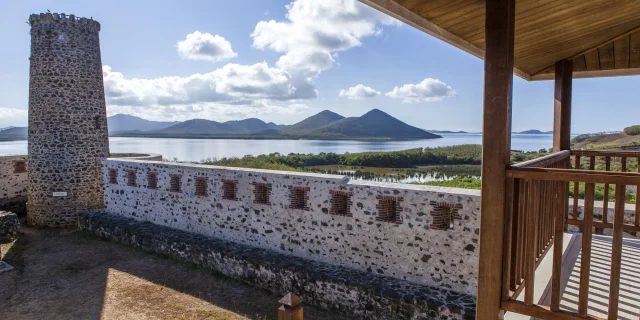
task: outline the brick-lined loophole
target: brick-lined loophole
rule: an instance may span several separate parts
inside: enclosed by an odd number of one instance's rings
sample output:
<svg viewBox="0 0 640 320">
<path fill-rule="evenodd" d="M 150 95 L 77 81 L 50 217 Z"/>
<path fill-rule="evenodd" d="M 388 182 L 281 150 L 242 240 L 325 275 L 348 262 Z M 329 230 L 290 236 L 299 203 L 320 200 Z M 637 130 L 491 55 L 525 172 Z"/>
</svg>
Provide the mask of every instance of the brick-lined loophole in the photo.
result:
<svg viewBox="0 0 640 320">
<path fill-rule="evenodd" d="M 170 186 L 169 191 L 174 192 L 181 192 L 181 178 L 183 178 L 179 175 L 171 175 L 170 178 Z"/>
<path fill-rule="evenodd" d="M 237 185 L 238 181 L 234 180 L 223 180 L 223 187 L 222 185 L 223 193 L 223 199 L 228 200 L 232 200 L 236 201 L 237 199 Z"/>
<path fill-rule="evenodd" d="M 290 192 L 289 199 L 290 197 L 290 208 L 292 209 L 305 210 L 309 210 L 308 204 L 310 187 L 299 187 L 289 186 Z"/>
<path fill-rule="evenodd" d="M 375 207 L 378 209 L 378 214 L 376 218 L 377 221 L 388 222 L 392 223 L 401 224 L 402 222 L 402 212 L 403 208 L 400 206 L 400 202 L 404 199 L 398 197 L 392 196 L 377 196 L 376 199 L 378 199 L 379 204 Z"/>
<path fill-rule="evenodd" d="M 117 184 L 117 169 L 109 169 L 109 183 L 113 184 Z"/>
<path fill-rule="evenodd" d="M 196 196 L 208 196 L 208 179 L 205 177 L 196 177 L 195 180 L 195 192 Z"/>
<path fill-rule="evenodd" d="M 130 186 L 136 186 L 136 171 L 134 170 L 129 170 L 127 173 L 127 185 Z"/>
<path fill-rule="evenodd" d="M 254 203 L 259 204 L 268 205 L 272 204 L 270 202 L 270 198 L 272 186 L 270 183 L 254 183 Z"/>
<path fill-rule="evenodd" d="M 454 221 L 462 219 L 458 211 L 463 208 L 461 204 L 457 204 L 442 202 L 431 201 L 430 205 L 434 207 L 431 213 L 433 220 L 430 226 L 431 229 L 440 230 L 454 230 Z"/>
<path fill-rule="evenodd" d="M 155 172 L 148 172 L 147 175 L 147 188 L 150 189 L 157 189 L 157 173 Z"/>
<path fill-rule="evenodd" d="M 331 192 L 330 190 L 331 198 L 330 202 L 331 206 L 329 212 L 330 214 L 335 215 L 347 216 L 352 217 L 352 213 L 350 211 L 352 203 L 351 199 L 352 193 L 344 191 L 340 191 L 332 190 Z"/>
<path fill-rule="evenodd" d="M 25 173 L 27 170 L 26 165 L 26 161 L 16 161 L 14 164 L 14 173 Z"/>
</svg>

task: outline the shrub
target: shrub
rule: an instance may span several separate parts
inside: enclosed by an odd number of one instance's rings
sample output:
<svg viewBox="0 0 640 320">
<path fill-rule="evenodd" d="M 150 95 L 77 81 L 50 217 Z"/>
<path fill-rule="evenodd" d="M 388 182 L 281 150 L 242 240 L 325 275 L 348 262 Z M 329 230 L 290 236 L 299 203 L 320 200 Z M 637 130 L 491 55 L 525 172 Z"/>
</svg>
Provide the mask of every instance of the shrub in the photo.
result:
<svg viewBox="0 0 640 320">
<path fill-rule="evenodd" d="M 624 129 L 624 133 L 631 136 L 640 135 L 640 125 L 633 125 L 635 126 L 631 126 Z"/>
</svg>

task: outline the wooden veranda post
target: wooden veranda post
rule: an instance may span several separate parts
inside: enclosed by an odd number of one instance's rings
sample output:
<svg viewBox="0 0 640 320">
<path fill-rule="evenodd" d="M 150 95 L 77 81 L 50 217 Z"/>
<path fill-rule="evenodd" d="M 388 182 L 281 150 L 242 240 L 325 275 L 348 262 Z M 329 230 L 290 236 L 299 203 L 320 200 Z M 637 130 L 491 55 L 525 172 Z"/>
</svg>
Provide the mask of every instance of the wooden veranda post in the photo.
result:
<svg viewBox="0 0 640 320">
<path fill-rule="evenodd" d="M 572 60 L 564 60 L 556 62 L 555 67 L 554 110 L 553 152 L 566 150 L 570 150 L 570 137 L 571 115 L 572 80 L 573 65 Z"/>
<path fill-rule="evenodd" d="M 571 104 L 572 92 L 572 82 L 573 64 L 572 60 L 562 60 L 555 63 L 554 104 L 554 120 L 553 143 L 553 152 L 558 152 L 570 149 Z M 560 293 L 562 269 L 562 264 L 558 261 L 562 261 L 563 251 L 563 236 L 566 225 L 565 217 L 569 209 L 568 198 L 568 194 L 569 183 L 563 182 L 556 196 L 558 203 L 557 210 L 555 214 L 554 239 L 553 260 L 559 263 L 554 263 L 552 271 L 552 275 L 551 310 L 555 312 L 560 311 Z M 568 169 L 570 163 L 566 162 L 563 167 Z"/>
<path fill-rule="evenodd" d="M 503 270 L 503 256 L 505 236 L 504 228 L 506 221 L 506 170 L 510 162 L 512 84 L 513 80 L 515 0 L 486 1 L 485 49 L 484 111 L 483 115 L 481 217 L 477 303 L 477 319 L 501 319 L 503 315 L 500 307 Z"/>
</svg>

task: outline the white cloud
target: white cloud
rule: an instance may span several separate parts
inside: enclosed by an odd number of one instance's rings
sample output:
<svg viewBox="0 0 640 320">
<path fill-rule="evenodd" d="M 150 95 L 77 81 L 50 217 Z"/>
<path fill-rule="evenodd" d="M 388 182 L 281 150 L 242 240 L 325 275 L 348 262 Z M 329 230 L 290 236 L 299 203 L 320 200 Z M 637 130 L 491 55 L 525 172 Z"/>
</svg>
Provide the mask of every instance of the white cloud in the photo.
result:
<svg viewBox="0 0 640 320">
<path fill-rule="evenodd" d="M 448 97 L 456 96 L 456 91 L 452 89 L 449 85 L 437 79 L 427 78 L 417 84 L 405 84 L 400 87 L 395 86 L 392 91 L 385 93 L 388 97 L 402 99 L 402 103 L 409 103 L 432 102 L 441 101 Z"/>
<path fill-rule="evenodd" d="M 382 94 L 378 91 L 377 91 L 370 87 L 360 84 L 349 88 L 345 90 L 343 89 L 339 91 L 339 96 L 348 98 L 349 99 L 359 100 L 360 99 L 376 97 Z"/>
<path fill-rule="evenodd" d="M 107 65 L 103 67 L 104 84 L 108 105 L 129 105 L 133 106 L 148 105 L 180 105 L 204 102 L 218 102 L 232 104 L 249 104 L 254 100 L 292 100 L 316 98 L 315 87 L 310 83 L 302 83 L 296 84 L 288 72 L 278 68 L 270 68 L 266 62 L 249 65 L 228 64 L 211 72 L 203 74 L 195 74 L 185 77 L 164 77 L 152 79 L 126 78 L 122 73 L 112 71 L 111 67 Z M 302 89 L 298 90 L 298 84 Z"/>
<path fill-rule="evenodd" d="M 398 24 L 397 21 L 355 0 L 296 0 L 286 6 L 287 10 L 285 22 L 272 20 L 259 22 L 251 35 L 254 39 L 253 46 L 259 49 L 268 49 L 285 54 L 278 60 L 277 65 L 292 73 L 297 71 L 302 72 L 309 76 L 317 76 L 319 72 L 331 68 L 335 63 L 335 57 L 332 53 L 346 50 L 362 45 L 363 38 L 380 34 L 382 31 L 378 25 Z"/>
<path fill-rule="evenodd" d="M 196 118 L 214 119 L 218 120 L 243 118 L 273 113 L 287 115 L 296 114 L 307 106 L 298 102 L 301 100 L 315 98 L 317 93 L 312 83 L 301 81 L 299 85 L 294 84 L 296 80 L 285 71 L 277 68 L 271 68 L 264 62 L 251 65 L 228 64 L 205 74 L 196 74 L 185 77 L 164 77 L 152 79 L 126 78 L 122 73 L 113 71 L 109 65 L 102 66 L 108 110 L 110 114 L 123 113 L 140 116 L 147 119 L 162 120 L 184 120 Z"/>
<path fill-rule="evenodd" d="M 8 108 L 0 108 L 0 128 L 11 126 L 26 126 L 28 118 L 28 110 L 24 109 Z"/>
<path fill-rule="evenodd" d="M 199 60 L 217 62 L 230 59 L 235 57 L 238 55 L 232 49 L 231 44 L 224 38 L 218 35 L 214 35 L 207 33 L 200 33 L 199 30 L 187 35 L 186 39 L 177 43 L 178 54 L 184 59 Z"/>
</svg>

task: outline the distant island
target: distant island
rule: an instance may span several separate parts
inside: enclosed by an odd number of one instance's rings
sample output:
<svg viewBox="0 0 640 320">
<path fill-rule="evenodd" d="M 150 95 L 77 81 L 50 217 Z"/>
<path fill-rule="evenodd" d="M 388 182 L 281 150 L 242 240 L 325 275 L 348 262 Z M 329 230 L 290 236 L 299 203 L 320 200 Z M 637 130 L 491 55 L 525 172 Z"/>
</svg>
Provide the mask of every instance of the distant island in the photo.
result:
<svg viewBox="0 0 640 320">
<path fill-rule="evenodd" d="M 374 109 L 359 117 L 345 117 L 329 110 L 325 110 L 319 113 L 292 125 L 279 125 L 271 122 L 267 123 L 259 119 L 253 118 L 223 122 L 219 122 L 203 119 L 194 119 L 181 122 L 172 122 L 152 121 L 129 115 L 121 114 L 115 115 L 108 118 L 109 135 L 115 137 L 187 138 L 256 139 L 272 139 L 367 140 L 418 139 L 429 139 L 442 138 L 439 135 L 407 124 L 378 109 Z M 15 140 L 26 139 L 27 133 L 26 127 L 18 127 L 0 131 L 0 140 Z"/>
<path fill-rule="evenodd" d="M 553 134 L 553 131 L 544 131 L 533 129 L 532 130 L 528 130 L 519 132 L 515 132 L 513 133 L 520 134 Z"/>
</svg>

